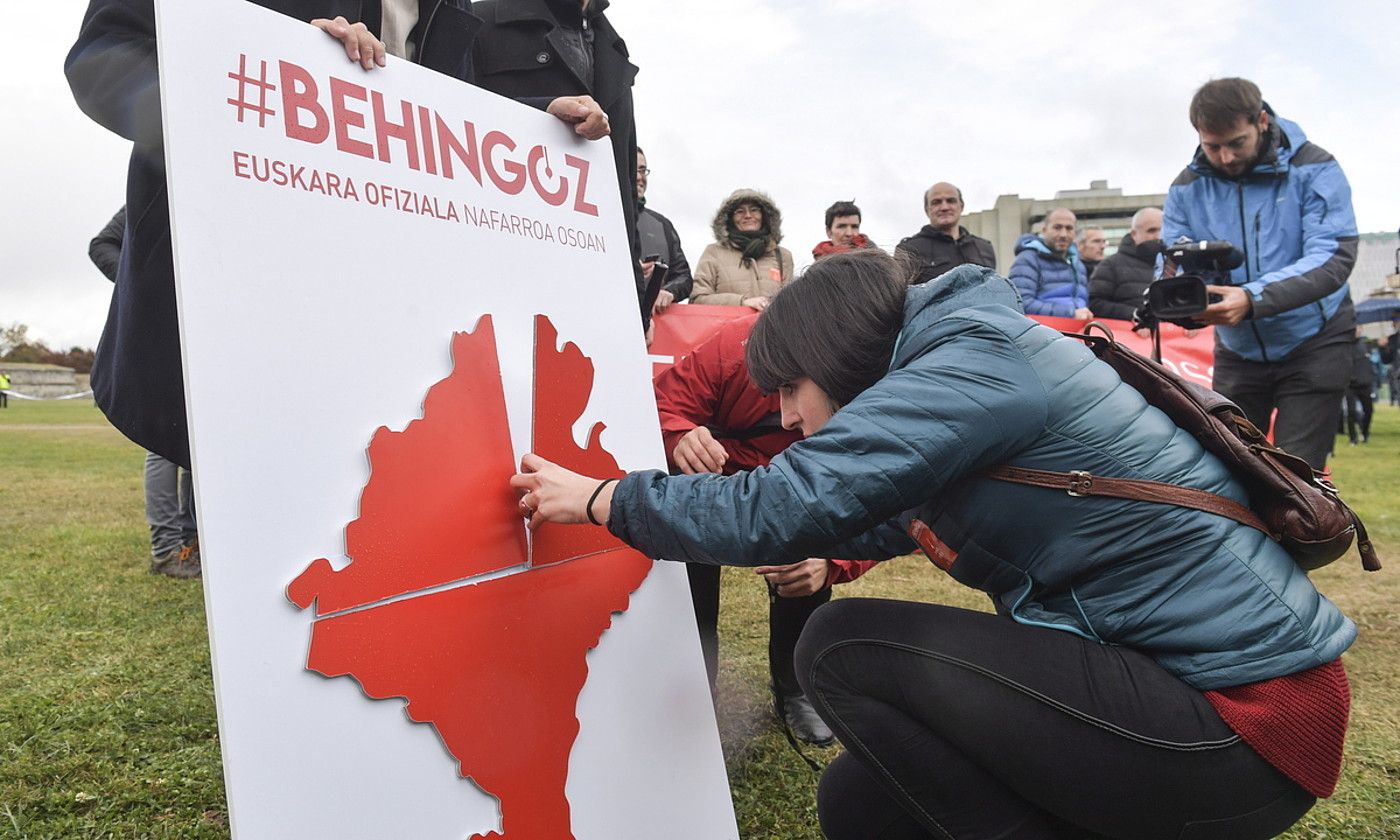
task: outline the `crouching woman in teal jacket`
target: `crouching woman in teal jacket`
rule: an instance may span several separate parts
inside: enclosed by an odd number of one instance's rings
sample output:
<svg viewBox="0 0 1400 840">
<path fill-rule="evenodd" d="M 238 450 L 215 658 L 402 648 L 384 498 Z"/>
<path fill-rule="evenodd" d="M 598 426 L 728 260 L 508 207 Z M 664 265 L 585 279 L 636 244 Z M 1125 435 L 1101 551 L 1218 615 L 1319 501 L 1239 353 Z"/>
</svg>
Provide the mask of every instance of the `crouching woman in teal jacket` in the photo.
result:
<svg viewBox="0 0 1400 840">
<path fill-rule="evenodd" d="M 1220 516 L 1169 505 L 1071 494 L 990 479 L 982 471 L 997 464 L 1177 483 L 1248 501 L 1224 466 L 1077 342 L 1023 316 L 1014 288 L 992 271 L 968 265 L 911 289 L 884 253 L 858 252 L 821 260 L 776 296 L 749 338 L 748 365 L 757 385 L 780 393 L 784 425 L 807 436 L 763 468 L 730 476 L 633 472 L 614 484 L 580 476 L 529 454 L 512 483 L 531 522 L 599 523 L 649 556 L 700 563 L 751 565 L 822 556 L 884 559 L 923 547 L 930 560 L 961 582 L 991 595 L 997 615 L 938 605 L 844 598 L 816 611 L 795 656 L 802 688 L 847 750 L 824 773 L 818 792 L 818 815 L 829 838 L 1267 838 L 1282 832 L 1336 786 L 1350 705 L 1341 659 L 1357 630 L 1268 536 Z"/>
</svg>

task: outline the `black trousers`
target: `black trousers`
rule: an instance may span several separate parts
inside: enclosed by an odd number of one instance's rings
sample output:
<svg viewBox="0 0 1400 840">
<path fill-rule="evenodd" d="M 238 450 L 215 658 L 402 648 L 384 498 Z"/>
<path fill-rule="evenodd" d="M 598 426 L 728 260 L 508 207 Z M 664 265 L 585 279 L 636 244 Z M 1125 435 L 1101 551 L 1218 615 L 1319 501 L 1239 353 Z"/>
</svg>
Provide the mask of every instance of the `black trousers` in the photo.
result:
<svg viewBox="0 0 1400 840">
<path fill-rule="evenodd" d="M 1351 375 L 1351 343 L 1343 342 L 1314 347 L 1306 343 L 1281 362 L 1253 362 L 1216 350 L 1212 388 L 1236 403 L 1252 423 L 1267 433 L 1275 409 L 1274 441 L 1278 446 L 1306 460 L 1316 470 L 1324 469 L 1341 417 L 1342 399 Z"/>
<path fill-rule="evenodd" d="M 1223 723 L 1204 696 L 1134 650 L 1095 643 L 1064 631 L 1027 627 L 1000 616 L 937 605 L 866 599 L 842 599 L 820 609 L 808 624 L 797 651 L 798 675 L 815 707 L 848 751 L 827 767 L 818 789 L 818 814 L 829 840 L 916 838 L 1123 838 L 1127 840 L 1248 840 L 1273 837 L 1295 822 L 1315 799 L 1262 759 Z"/>
<path fill-rule="evenodd" d="M 794 652 L 799 638 L 808 619 L 818 607 L 831 599 L 831 589 L 827 588 L 805 597 L 791 598 L 780 597 L 770 585 L 769 590 L 769 667 L 775 693 L 780 697 L 791 696 L 801 691 L 794 669 Z M 720 592 L 720 567 L 700 564 L 687 564 L 691 594 L 707 673 L 713 694 L 716 681 L 718 653 L 718 623 Z"/>
</svg>

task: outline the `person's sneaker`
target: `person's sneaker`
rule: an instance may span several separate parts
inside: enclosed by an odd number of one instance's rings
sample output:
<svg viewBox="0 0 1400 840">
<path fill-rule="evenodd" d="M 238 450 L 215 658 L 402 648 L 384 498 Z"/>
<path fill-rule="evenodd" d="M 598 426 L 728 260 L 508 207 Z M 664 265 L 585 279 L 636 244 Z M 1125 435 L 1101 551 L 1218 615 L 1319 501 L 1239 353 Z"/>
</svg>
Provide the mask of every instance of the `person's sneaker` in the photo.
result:
<svg viewBox="0 0 1400 840">
<path fill-rule="evenodd" d="M 152 574 L 162 574 L 177 578 L 186 579 L 200 577 L 202 573 L 198 543 L 196 542 L 178 547 L 152 560 L 150 570 Z"/>
<path fill-rule="evenodd" d="M 776 699 L 776 703 L 782 720 L 787 726 L 795 738 L 806 743 L 821 747 L 829 746 L 835 742 L 835 736 L 822 720 L 808 699 L 802 693 Z"/>
</svg>

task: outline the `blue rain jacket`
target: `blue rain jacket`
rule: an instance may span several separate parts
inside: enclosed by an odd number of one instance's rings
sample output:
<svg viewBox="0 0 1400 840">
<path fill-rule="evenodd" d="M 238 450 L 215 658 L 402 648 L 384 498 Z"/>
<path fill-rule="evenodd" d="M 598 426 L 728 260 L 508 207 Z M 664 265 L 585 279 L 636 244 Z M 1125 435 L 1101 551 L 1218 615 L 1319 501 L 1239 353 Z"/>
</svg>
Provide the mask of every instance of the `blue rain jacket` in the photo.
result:
<svg viewBox="0 0 1400 840">
<path fill-rule="evenodd" d="M 1192 240 L 1228 240 L 1245 252 L 1245 263 L 1231 273 L 1232 282 L 1247 289 L 1252 301 L 1252 315 L 1238 325 L 1216 327 L 1217 342 L 1234 354 L 1250 361 L 1271 362 L 1281 361 L 1306 340 L 1320 333 L 1338 313 L 1345 323 L 1332 323 L 1331 331 L 1349 335 L 1353 317 L 1347 280 L 1357 257 L 1358 237 L 1348 181 L 1332 155 L 1309 141 L 1298 124 L 1274 116 L 1269 135 L 1270 150 L 1251 171 L 1238 179 L 1227 178 L 1213 168 L 1200 150 L 1170 188 L 1164 207 L 1163 242 L 1172 243 L 1184 235 Z"/>
</svg>

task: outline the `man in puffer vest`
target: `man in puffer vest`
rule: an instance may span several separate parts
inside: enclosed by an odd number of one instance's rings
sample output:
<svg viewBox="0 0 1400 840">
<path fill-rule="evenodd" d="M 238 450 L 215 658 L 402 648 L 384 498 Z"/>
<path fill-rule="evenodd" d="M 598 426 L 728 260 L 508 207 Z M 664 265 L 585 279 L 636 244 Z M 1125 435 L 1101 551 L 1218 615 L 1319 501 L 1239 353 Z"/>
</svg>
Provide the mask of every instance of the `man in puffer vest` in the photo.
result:
<svg viewBox="0 0 1400 840">
<path fill-rule="evenodd" d="M 1041 235 L 1026 234 L 1019 239 L 1015 248 L 1016 257 L 1008 276 L 1020 294 L 1026 314 L 1084 319 L 1092 317 L 1088 305 L 1088 279 L 1074 243 L 1077 220 L 1073 212 L 1065 208 L 1054 208 L 1044 217 Z"/>
<path fill-rule="evenodd" d="M 1215 326 L 1216 347 L 1213 387 L 1238 404 L 1252 422 L 1266 429 L 1275 411 L 1274 442 L 1322 470 L 1331 445 L 1349 375 L 1354 317 L 1347 281 L 1356 259 L 1358 238 L 1348 182 L 1334 157 L 1308 140 L 1299 125 L 1277 117 L 1250 80 L 1231 78 L 1209 81 L 1195 93 L 1188 113 L 1201 141 L 1195 157 L 1170 188 L 1164 209 L 1163 240 L 1229 240 L 1246 255 L 1242 265 L 1231 272 L 1231 284 L 1207 287 L 1218 298 L 1194 319 Z"/>
</svg>

